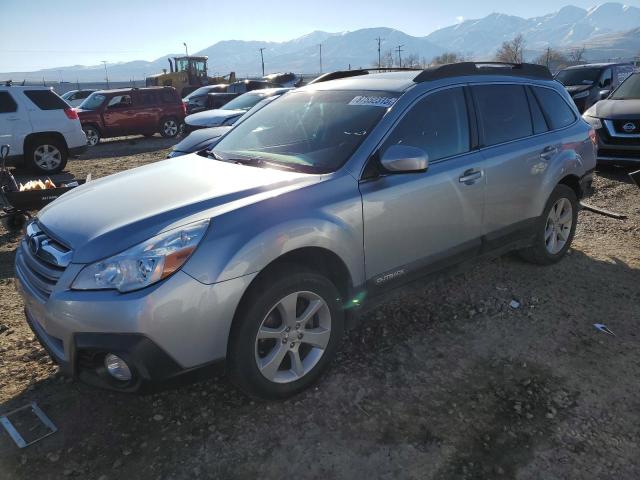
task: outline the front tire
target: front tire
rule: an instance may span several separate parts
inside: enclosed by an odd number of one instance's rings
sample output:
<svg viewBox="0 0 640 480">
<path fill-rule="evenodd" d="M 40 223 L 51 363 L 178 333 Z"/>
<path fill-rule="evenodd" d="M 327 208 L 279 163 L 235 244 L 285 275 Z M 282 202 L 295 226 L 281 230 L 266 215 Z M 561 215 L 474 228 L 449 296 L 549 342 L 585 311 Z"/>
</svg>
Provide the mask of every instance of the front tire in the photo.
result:
<svg viewBox="0 0 640 480">
<path fill-rule="evenodd" d="M 68 156 L 66 146 L 60 139 L 49 137 L 41 137 L 32 141 L 27 149 L 27 164 L 33 171 L 43 174 L 53 174 L 58 173 L 64 169 L 67 163 Z"/>
<path fill-rule="evenodd" d="M 566 185 L 560 183 L 553 191 L 548 200 L 543 214 L 537 223 L 534 241 L 531 247 L 519 251 L 520 256 L 528 262 L 543 265 L 548 265 L 558 262 L 563 258 L 570 247 L 574 236 L 577 223 L 578 207 L 578 201 L 575 191 Z"/>
<path fill-rule="evenodd" d="M 299 267 L 280 269 L 259 280 L 245 297 L 235 318 L 230 337 L 227 357 L 229 376 L 233 383 L 250 396 L 265 399 L 283 399 L 298 393 L 315 383 L 333 358 L 338 347 L 343 333 L 344 317 L 338 291 L 331 281 L 321 274 Z"/>
<path fill-rule="evenodd" d="M 87 144 L 89 147 L 93 147 L 97 145 L 100 141 L 100 132 L 96 127 L 89 125 L 82 127 L 87 139 Z"/>
</svg>

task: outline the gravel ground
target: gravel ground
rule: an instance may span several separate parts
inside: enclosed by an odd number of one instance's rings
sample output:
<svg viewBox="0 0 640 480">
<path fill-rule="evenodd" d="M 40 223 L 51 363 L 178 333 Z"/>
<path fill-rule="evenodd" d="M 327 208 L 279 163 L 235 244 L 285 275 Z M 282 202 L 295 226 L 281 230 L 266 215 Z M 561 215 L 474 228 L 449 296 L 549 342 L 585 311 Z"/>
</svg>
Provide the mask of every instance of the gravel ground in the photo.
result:
<svg viewBox="0 0 640 480">
<path fill-rule="evenodd" d="M 640 479 L 640 332 L 640 189 L 629 183 L 621 170 L 599 173 L 591 203 L 628 215 L 627 220 L 618 220 L 583 211 L 571 254 L 559 264 L 544 268 L 524 264 L 512 256 L 482 261 L 463 274 L 443 277 L 404 289 L 384 303 L 368 309 L 361 325 L 348 335 L 332 368 L 315 388 L 287 401 L 263 403 L 249 400 L 221 378 L 144 397 L 105 392 L 61 378 L 23 321 L 22 304 L 14 289 L 12 263 L 18 236 L 0 229 L 0 414 L 34 399 L 59 427 L 59 431 L 36 445 L 20 451 L 0 432 L 0 478 L 5 479 L 50 478 L 114 479 L 119 478 L 278 478 L 295 475 L 300 478 L 399 478 Z M 109 142 L 94 149 L 86 160 L 70 161 L 68 169 L 80 178 L 90 171 L 94 178 L 164 158 L 170 142 L 160 139 Z M 605 335 L 593 327 L 594 323 L 605 323 L 616 335 Z"/>
</svg>

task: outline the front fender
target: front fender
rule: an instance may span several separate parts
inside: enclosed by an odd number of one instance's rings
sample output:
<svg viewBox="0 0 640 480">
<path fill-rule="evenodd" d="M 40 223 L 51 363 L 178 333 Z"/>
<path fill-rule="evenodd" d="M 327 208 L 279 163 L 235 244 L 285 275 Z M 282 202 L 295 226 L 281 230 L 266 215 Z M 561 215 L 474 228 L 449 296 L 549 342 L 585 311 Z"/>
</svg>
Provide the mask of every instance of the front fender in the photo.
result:
<svg viewBox="0 0 640 480">
<path fill-rule="evenodd" d="M 364 261 L 362 215 L 362 203 L 355 179 L 348 175 L 315 184 L 235 210 L 213 218 L 209 233 L 197 250 L 184 267 L 184 271 L 202 283 L 211 284 L 258 272 L 286 253 L 305 247 L 320 247 L 335 253 L 347 267 L 354 285 L 362 284 L 364 276 Z"/>
</svg>

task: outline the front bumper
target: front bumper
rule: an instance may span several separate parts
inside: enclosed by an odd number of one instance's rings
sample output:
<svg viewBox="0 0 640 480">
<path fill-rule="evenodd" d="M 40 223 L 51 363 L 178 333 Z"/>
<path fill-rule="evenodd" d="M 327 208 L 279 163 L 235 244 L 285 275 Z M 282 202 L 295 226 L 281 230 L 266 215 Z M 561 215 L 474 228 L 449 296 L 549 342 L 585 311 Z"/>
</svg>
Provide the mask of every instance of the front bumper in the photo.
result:
<svg viewBox="0 0 640 480">
<path fill-rule="evenodd" d="M 612 136 L 608 126 L 603 125 L 603 127 L 597 130 L 598 144 L 598 152 L 597 159 L 598 163 L 603 164 L 636 165 L 640 165 L 640 136 L 636 137 L 632 137 Z"/>
<path fill-rule="evenodd" d="M 249 275 L 211 285 L 202 284 L 182 271 L 151 287 L 135 292 L 123 294 L 113 291 L 73 291 L 69 286 L 82 267 L 72 263 L 64 272 L 47 298 L 36 288 L 30 272 L 25 270 L 21 244 L 16 253 L 16 286 L 24 301 L 27 321 L 39 340 L 64 373 L 92 384 L 127 391 L 139 390 L 149 383 L 163 382 L 224 361 L 231 324 L 242 295 L 255 275 Z M 102 364 L 105 353 L 114 353 L 129 363 L 135 375 L 131 382 L 121 383 L 108 377 Z"/>
</svg>

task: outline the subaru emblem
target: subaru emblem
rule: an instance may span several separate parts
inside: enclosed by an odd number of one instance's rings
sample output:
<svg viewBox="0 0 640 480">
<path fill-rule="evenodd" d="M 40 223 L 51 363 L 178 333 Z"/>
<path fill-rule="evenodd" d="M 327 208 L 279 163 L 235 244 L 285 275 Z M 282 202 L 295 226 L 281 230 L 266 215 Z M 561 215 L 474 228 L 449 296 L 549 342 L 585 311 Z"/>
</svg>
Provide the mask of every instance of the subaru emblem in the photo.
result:
<svg viewBox="0 0 640 480">
<path fill-rule="evenodd" d="M 628 133 L 630 133 L 636 130 L 636 126 L 634 123 L 630 122 L 623 125 L 623 130 Z"/>
</svg>

